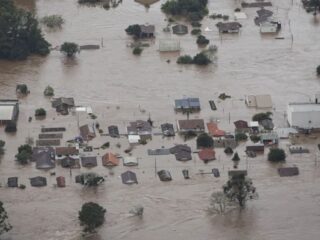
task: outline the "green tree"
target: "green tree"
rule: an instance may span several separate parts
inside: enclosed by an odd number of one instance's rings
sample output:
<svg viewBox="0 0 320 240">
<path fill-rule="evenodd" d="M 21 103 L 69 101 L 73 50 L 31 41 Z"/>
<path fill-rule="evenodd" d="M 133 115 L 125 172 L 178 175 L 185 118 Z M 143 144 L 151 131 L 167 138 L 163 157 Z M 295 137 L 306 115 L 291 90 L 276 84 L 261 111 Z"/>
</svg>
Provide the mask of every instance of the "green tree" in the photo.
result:
<svg viewBox="0 0 320 240">
<path fill-rule="evenodd" d="M 245 133 L 236 133 L 235 138 L 235 139 L 237 142 L 240 141 L 246 141 L 248 137 Z"/>
<path fill-rule="evenodd" d="M 177 63 L 180 64 L 192 64 L 193 62 L 193 60 L 191 56 L 187 55 L 182 55 L 184 56 L 180 56 L 177 60 Z"/>
<path fill-rule="evenodd" d="M 28 92 L 28 88 L 26 84 L 18 84 L 16 87 L 16 92 L 22 94 L 28 94 L 29 90 Z"/>
<path fill-rule="evenodd" d="M 246 177 L 245 173 L 240 172 L 237 174 L 233 174 L 229 179 L 225 185 L 223 187 L 223 191 L 226 197 L 232 202 L 236 202 L 239 204 L 240 208 L 245 208 L 247 199 L 248 200 L 255 199 L 258 195 L 257 196 L 256 188 L 254 187 L 251 179 Z"/>
<path fill-rule="evenodd" d="M 49 48 L 50 44 L 45 40 L 38 25 L 38 21 L 33 15 L 33 14 L 22 9 L 16 8 L 12 0 L 0 0 L 0 59 L 7 59 L 11 60 L 18 59 L 25 59 L 31 54 L 47 55 L 49 52 Z"/>
<path fill-rule="evenodd" d="M 197 148 L 212 148 L 213 146 L 213 140 L 211 136 L 210 137 L 207 133 L 204 133 L 200 134 L 197 138 Z"/>
<path fill-rule="evenodd" d="M 35 110 L 35 116 L 38 117 L 45 117 L 46 115 L 46 110 L 42 108 L 39 108 Z"/>
<path fill-rule="evenodd" d="M 137 38 L 139 38 L 141 33 L 141 29 L 140 25 L 136 24 L 132 25 L 129 25 L 125 30 L 127 34 L 134 36 Z"/>
<path fill-rule="evenodd" d="M 103 224 L 105 220 L 105 215 L 106 211 L 103 207 L 98 204 L 92 202 L 88 202 L 84 204 L 83 203 L 81 210 L 80 212 L 79 210 L 79 218 L 81 225 L 85 226 L 84 231 L 85 232 L 89 232 L 91 233 L 95 231 L 95 229 Z"/>
<path fill-rule="evenodd" d="M 17 156 L 15 156 L 17 160 L 20 164 L 24 164 L 23 165 L 28 163 L 31 158 L 32 152 L 32 147 L 30 145 L 26 144 L 25 145 L 21 145 L 18 149 L 18 154 L 15 155 Z"/>
<path fill-rule="evenodd" d="M 198 45 L 205 45 L 209 44 L 210 41 L 204 36 L 203 35 L 199 35 L 196 42 Z"/>
<path fill-rule="evenodd" d="M 0 201 L 0 236 L 4 233 L 9 231 L 13 228 L 12 227 L 9 223 L 8 220 L 8 216 L 6 211 L 3 205 L 3 202 Z"/>
<path fill-rule="evenodd" d="M 136 55 L 140 55 L 142 53 L 143 49 L 139 47 L 135 47 L 133 50 L 133 54 Z"/>
<path fill-rule="evenodd" d="M 211 61 L 205 53 L 201 52 L 202 53 L 198 53 L 195 57 L 194 55 L 193 62 L 194 64 L 199 65 L 209 65 L 207 64 L 211 63 Z"/>
<path fill-rule="evenodd" d="M 44 95 L 50 97 L 50 96 L 54 96 L 54 90 L 51 86 L 47 86 L 44 91 Z"/>
<path fill-rule="evenodd" d="M 61 45 L 60 50 L 60 51 L 67 55 L 67 57 L 73 57 L 74 55 L 75 54 L 80 51 L 79 47 L 76 43 L 70 42 L 65 42 Z"/>
<path fill-rule="evenodd" d="M 272 162 L 278 162 L 285 161 L 286 157 L 285 151 L 283 149 L 275 148 L 271 148 L 268 154 L 268 160 Z"/>
</svg>

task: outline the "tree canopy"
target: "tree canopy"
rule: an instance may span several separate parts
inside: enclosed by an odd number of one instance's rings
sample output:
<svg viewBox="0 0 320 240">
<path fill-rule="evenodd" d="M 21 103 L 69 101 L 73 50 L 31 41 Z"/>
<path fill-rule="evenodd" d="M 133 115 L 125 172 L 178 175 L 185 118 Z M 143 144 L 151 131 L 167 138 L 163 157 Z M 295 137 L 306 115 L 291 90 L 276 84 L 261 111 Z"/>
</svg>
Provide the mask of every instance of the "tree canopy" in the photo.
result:
<svg viewBox="0 0 320 240">
<path fill-rule="evenodd" d="M 29 12 L 22 9 L 18 9 L 14 4 L 12 0 L 0 0 L 0 59 L 7 59 L 11 60 L 18 59 L 25 59 L 31 54 L 47 55 L 49 52 L 49 48 L 50 44 L 45 40 L 38 25 L 37 19 Z"/>
<path fill-rule="evenodd" d="M 139 38 L 141 33 L 141 29 L 140 25 L 136 24 L 132 25 L 129 25 L 125 30 L 127 34 L 134 36 L 134 37 Z"/>
<path fill-rule="evenodd" d="M 213 140 L 211 136 L 210 137 L 207 133 L 204 133 L 200 134 L 197 138 L 197 147 L 200 148 L 212 148 L 213 146 Z"/>
<path fill-rule="evenodd" d="M 66 54 L 68 58 L 69 57 L 73 57 L 75 53 L 79 52 L 79 47 L 76 43 L 70 42 L 65 42 L 61 45 L 60 50 L 60 51 Z"/>
<path fill-rule="evenodd" d="M 3 202 L 0 201 L 0 235 L 1 235 L 6 232 L 10 231 L 12 228 L 13 227 L 9 224 L 8 220 L 8 216 L 6 211 L 4 207 L 3 206 Z"/>
<path fill-rule="evenodd" d="M 17 161 L 21 164 L 27 164 L 31 157 L 32 153 L 32 147 L 30 145 L 26 144 L 25 145 L 21 145 L 18 149 L 18 154 L 16 156 Z"/>
<path fill-rule="evenodd" d="M 88 203 L 83 204 L 81 210 L 80 212 L 79 210 L 79 219 L 81 223 L 81 225 L 85 225 L 84 232 L 94 232 L 96 228 L 100 226 L 104 223 L 105 219 L 105 215 L 106 211 L 103 207 L 96 203 L 90 202 L 86 202 Z"/>
<path fill-rule="evenodd" d="M 285 153 L 283 149 L 276 148 L 272 148 L 272 150 L 271 148 L 268 154 L 268 160 L 272 162 L 276 162 L 285 161 L 286 157 Z"/>
</svg>

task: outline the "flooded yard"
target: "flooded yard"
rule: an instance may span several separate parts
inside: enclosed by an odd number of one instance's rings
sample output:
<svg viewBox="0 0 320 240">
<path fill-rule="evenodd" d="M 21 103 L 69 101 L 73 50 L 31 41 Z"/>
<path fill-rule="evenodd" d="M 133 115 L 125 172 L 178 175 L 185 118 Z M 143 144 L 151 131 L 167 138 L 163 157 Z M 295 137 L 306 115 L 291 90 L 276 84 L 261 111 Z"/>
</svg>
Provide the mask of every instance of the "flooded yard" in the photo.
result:
<svg viewBox="0 0 320 240">
<path fill-rule="evenodd" d="M 138 167 L 117 166 L 112 172 L 103 166 L 100 157 L 108 151 L 125 155 L 124 150 L 130 146 L 126 137 L 116 139 L 99 135 L 89 143 L 92 147 L 99 147 L 109 140 L 111 148 L 95 150 L 98 157 L 98 166 L 91 169 L 73 169 L 71 177 L 69 171 L 59 166 L 55 167 L 56 176 L 66 176 L 67 187 L 62 189 L 54 187 L 55 179 L 49 172 L 35 169 L 34 163 L 22 167 L 14 161 L 18 146 L 25 143 L 27 137 L 37 138 L 42 126 L 51 127 L 66 127 L 67 131 L 63 133 L 63 146 L 67 145 L 66 141 L 78 135 L 77 123 L 78 117 L 74 113 L 67 116 L 57 115 L 49 99 L 43 96 L 44 88 L 49 85 L 54 88 L 56 97 L 74 97 L 77 105 L 90 106 L 97 117 L 95 121 L 83 113 L 79 114 L 79 125 L 98 122 L 105 133 L 108 125 L 117 125 L 121 133 L 125 133 L 129 122 L 150 117 L 154 122 L 153 132 L 161 132 L 160 125 L 166 122 L 175 124 L 177 120 L 186 119 L 186 115 L 174 112 L 174 100 L 183 97 L 200 97 L 201 112 L 191 114 L 189 118 L 202 118 L 206 122 L 218 120 L 220 129 L 233 132 L 236 119 L 250 121 L 252 115 L 261 111 L 246 107 L 244 100 L 247 94 L 270 94 L 273 102 L 273 119 L 276 127 L 287 127 L 285 111 L 289 102 L 312 101 L 320 86 L 315 70 L 320 61 L 320 39 L 319 28 L 320 16 L 315 17 L 305 12 L 299 0 L 273 0 L 271 9 L 283 25 L 277 40 L 273 35 L 262 36 L 254 22 L 257 8 L 243 8 L 248 18 L 238 21 L 243 25 L 240 34 L 226 34 L 220 35 L 215 25 L 218 21 L 206 17 L 202 22 L 202 33 L 218 48 L 216 62 L 205 67 L 176 65 L 179 53 L 159 53 L 159 40 L 176 39 L 180 41 L 181 50 L 180 55 L 188 54 L 193 55 L 201 51 L 192 35 L 177 36 L 162 30 L 169 23 L 160 9 L 163 0 L 156 2 L 148 8 L 134 1 L 125 1 L 116 8 L 107 10 L 101 7 L 80 6 L 76 1 L 15 0 L 18 4 L 35 12 L 38 17 L 54 14 L 61 14 L 66 21 L 61 30 L 43 29 L 46 39 L 55 47 L 66 41 L 76 42 L 80 45 L 91 44 L 104 45 L 98 50 L 82 51 L 73 59 L 68 59 L 58 51 L 53 50 L 47 58 L 33 56 L 24 61 L 0 61 L 0 99 L 14 99 L 16 84 L 26 83 L 31 92 L 28 96 L 20 99 L 20 110 L 17 133 L 13 135 L 4 133 L 4 127 L 0 127 L 0 139 L 6 141 L 6 152 L 0 159 L 0 181 L 4 187 L 8 177 L 19 176 L 19 182 L 28 185 L 25 190 L 0 187 L 0 200 L 4 202 L 13 228 L 3 239 L 9 240 L 36 239 L 61 240 L 81 240 L 81 228 L 78 221 L 78 212 L 84 202 L 95 201 L 107 209 L 106 222 L 95 235 L 88 238 L 93 240 L 112 239 L 165 239 L 267 240 L 272 239 L 319 240 L 318 224 L 320 213 L 320 163 L 318 157 L 319 135 L 302 136 L 294 142 L 308 146 L 312 153 L 291 155 L 288 151 L 289 140 L 281 140 L 279 145 L 287 151 L 286 165 L 299 167 L 301 175 L 289 178 L 280 178 L 277 172 L 278 165 L 270 164 L 267 160 L 267 152 L 252 159 L 245 156 L 245 143 L 240 143 L 236 150 L 241 158 L 239 169 L 248 169 L 248 173 L 258 190 L 259 199 L 248 203 L 247 210 L 233 211 L 223 216 L 211 216 L 206 211 L 211 193 L 220 190 L 233 166 L 231 159 L 220 149 L 215 149 L 217 160 L 204 164 L 195 153 L 191 162 L 177 162 L 173 155 L 153 157 L 147 155 L 147 149 L 168 148 L 185 141 L 179 136 L 170 139 L 155 135 L 146 145 L 136 146 L 131 153 L 139 159 Z M 154 24 L 156 30 L 155 39 L 149 40 L 140 57 L 133 55 L 129 45 L 133 40 L 124 30 L 129 24 Z M 106 181 L 96 189 L 84 188 L 73 180 L 78 173 L 93 171 L 106 177 Z M 209 13 L 233 14 L 235 8 L 240 7 L 240 1 L 228 0 L 209 0 Z M 119 174 L 131 168 L 137 175 L 139 184 L 132 186 L 123 185 Z M 28 177 L 47 176 L 48 186 L 41 188 L 31 188 Z M 174 181 L 161 183 L 155 173 L 155 161 L 157 170 L 165 169 L 171 172 Z M 40 107 L 47 109 L 47 119 L 28 122 L 29 116 L 34 116 L 34 110 Z M 136 204 L 144 205 L 144 215 L 142 219 L 130 216 L 129 211 Z M 199 169 L 209 173 L 212 168 L 219 168 L 222 177 L 216 179 L 211 175 L 199 175 Z M 189 170 L 191 179 L 186 181 L 181 173 L 184 168 Z M 216 101 L 217 111 L 212 111 L 208 102 L 211 98 Z M 232 97 L 223 101 L 218 99 L 220 92 Z M 196 143 L 194 139 L 185 142 L 196 151 Z M 213 31 L 204 32 L 207 27 Z"/>
</svg>

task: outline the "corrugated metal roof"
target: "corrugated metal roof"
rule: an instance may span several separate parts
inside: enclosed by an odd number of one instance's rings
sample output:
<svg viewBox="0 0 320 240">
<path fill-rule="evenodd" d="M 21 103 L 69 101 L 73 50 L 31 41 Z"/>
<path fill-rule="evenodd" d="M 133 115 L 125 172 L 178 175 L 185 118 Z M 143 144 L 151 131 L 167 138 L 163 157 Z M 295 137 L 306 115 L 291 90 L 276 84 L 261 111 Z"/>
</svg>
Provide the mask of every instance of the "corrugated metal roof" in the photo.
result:
<svg viewBox="0 0 320 240">
<path fill-rule="evenodd" d="M 7 121 L 12 120 L 13 116 L 13 114 L 15 106 L 9 106 L 5 105 L 7 106 L 0 106 L 0 120 L 5 121 Z"/>
</svg>

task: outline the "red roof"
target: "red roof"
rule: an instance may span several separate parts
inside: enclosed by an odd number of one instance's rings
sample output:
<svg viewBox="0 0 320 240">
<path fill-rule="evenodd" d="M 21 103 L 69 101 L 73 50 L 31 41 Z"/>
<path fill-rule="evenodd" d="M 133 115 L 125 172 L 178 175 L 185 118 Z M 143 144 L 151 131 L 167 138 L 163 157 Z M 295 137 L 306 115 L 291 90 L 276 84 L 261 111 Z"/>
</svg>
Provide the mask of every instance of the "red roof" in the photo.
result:
<svg viewBox="0 0 320 240">
<path fill-rule="evenodd" d="M 225 132 L 224 131 L 219 129 L 216 123 L 210 122 L 211 123 L 207 123 L 207 127 L 210 134 L 214 137 L 221 137 L 225 135 Z"/>
<path fill-rule="evenodd" d="M 119 164 L 119 160 L 114 154 L 110 153 L 106 153 L 102 158 L 103 167 L 104 166 L 110 167 L 114 166 L 118 166 Z"/>
<path fill-rule="evenodd" d="M 206 148 L 201 150 L 200 150 L 198 154 L 200 159 L 204 161 L 216 160 L 215 159 L 215 151 L 212 149 Z"/>
<path fill-rule="evenodd" d="M 236 128 L 237 129 L 241 129 L 248 128 L 248 123 L 246 121 L 242 120 L 237 120 L 239 121 L 235 121 L 234 124 Z"/>
</svg>

